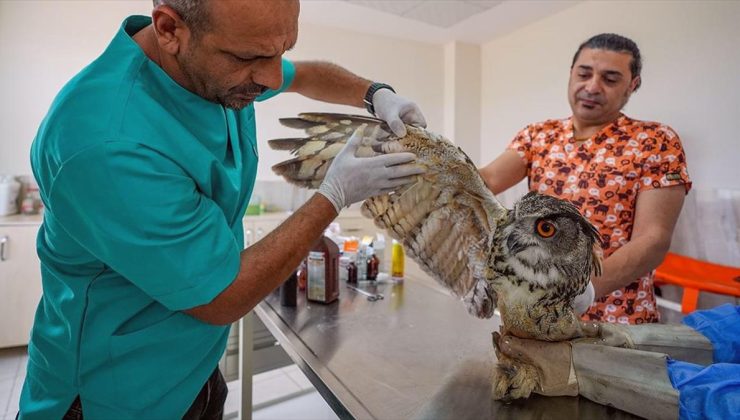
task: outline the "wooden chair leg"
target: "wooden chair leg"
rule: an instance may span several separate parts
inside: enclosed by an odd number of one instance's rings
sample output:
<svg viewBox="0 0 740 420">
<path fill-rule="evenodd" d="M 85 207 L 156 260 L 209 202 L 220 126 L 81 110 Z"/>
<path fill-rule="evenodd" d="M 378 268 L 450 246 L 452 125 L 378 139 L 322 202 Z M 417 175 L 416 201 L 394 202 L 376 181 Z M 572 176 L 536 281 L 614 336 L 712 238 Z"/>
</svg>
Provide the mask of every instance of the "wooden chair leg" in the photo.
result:
<svg viewBox="0 0 740 420">
<path fill-rule="evenodd" d="M 698 301 L 699 294 L 699 290 L 692 288 L 684 287 L 683 295 L 682 300 L 682 313 L 687 314 L 696 310 Z"/>
</svg>

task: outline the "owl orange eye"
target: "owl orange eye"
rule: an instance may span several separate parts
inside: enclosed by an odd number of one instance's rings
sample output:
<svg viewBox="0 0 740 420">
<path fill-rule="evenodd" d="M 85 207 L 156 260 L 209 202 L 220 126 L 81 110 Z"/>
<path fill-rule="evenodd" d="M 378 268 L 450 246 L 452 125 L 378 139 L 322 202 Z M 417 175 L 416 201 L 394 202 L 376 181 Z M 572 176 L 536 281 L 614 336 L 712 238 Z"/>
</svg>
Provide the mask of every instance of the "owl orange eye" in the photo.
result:
<svg viewBox="0 0 740 420">
<path fill-rule="evenodd" d="M 549 238 L 553 236 L 556 232 L 556 228 L 554 224 L 546 220 L 538 220 L 536 223 L 536 230 L 539 235 L 544 238 Z"/>
</svg>

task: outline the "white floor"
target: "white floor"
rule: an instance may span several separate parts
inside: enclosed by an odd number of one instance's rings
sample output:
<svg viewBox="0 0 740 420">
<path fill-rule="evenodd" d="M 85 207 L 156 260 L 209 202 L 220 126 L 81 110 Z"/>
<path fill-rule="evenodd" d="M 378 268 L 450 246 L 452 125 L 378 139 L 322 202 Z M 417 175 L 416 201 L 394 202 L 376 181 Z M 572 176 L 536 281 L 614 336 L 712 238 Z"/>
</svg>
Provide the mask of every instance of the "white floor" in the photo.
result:
<svg viewBox="0 0 740 420">
<path fill-rule="evenodd" d="M 258 420 L 332 420 L 338 418 L 295 364 L 287 367 L 259 374 L 253 377 L 253 419 Z M 20 394 L 26 371 L 27 356 L 25 347 L 0 349 L 0 420 L 14 420 L 17 412 Z M 239 407 L 240 385 L 238 381 L 228 383 L 229 390 L 225 409 L 225 413 L 235 413 Z"/>
<path fill-rule="evenodd" d="M 20 348 L 0 349 L 0 419 L 5 420 L 9 420 L 14 419 L 18 409 L 18 403 L 22 387 L 26 372 L 27 355 L 25 346 Z"/>
</svg>

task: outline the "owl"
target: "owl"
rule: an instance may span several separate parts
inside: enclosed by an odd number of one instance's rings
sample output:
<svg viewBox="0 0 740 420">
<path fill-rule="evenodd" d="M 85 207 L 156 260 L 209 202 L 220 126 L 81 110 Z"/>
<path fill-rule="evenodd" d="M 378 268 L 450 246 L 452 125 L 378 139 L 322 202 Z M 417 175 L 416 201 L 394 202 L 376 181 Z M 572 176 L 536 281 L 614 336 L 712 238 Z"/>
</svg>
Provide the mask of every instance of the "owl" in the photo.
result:
<svg viewBox="0 0 740 420">
<path fill-rule="evenodd" d="M 382 120 L 362 116 L 321 113 L 303 113 L 297 118 L 280 119 L 282 125 L 305 130 L 307 137 L 269 140 L 270 147 L 279 150 L 290 150 L 296 157 L 273 166 L 273 171 L 295 185 L 312 188 L 319 186 L 332 160 L 352 133 L 362 124 L 367 124 L 362 142 L 356 153 L 358 157 L 407 151 L 416 154 L 417 162 L 427 169 L 415 182 L 391 193 L 369 198 L 362 204 L 361 212 L 395 239 L 403 243 L 407 253 L 433 278 L 463 300 L 472 315 L 488 319 L 498 307 L 502 322 L 502 331 L 519 337 L 553 341 L 565 340 L 591 334 L 573 310 L 574 298 L 585 291 L 592 273 L 599 274 L 601 267 L 597 231 L 570 202 L 532 192 L 528 193 L 509 210 L 501 205 L 482 180 L 475 165 L 461 149 L 443 137 L 421 128 L 407 126 L 407 135 L 401 138 L 396 137 Z M 526 397 L 537 386 L 538 374 L 532 366 L 500 356 L 494 373 L 493 398 L 505 400 Z"/>
</svg>

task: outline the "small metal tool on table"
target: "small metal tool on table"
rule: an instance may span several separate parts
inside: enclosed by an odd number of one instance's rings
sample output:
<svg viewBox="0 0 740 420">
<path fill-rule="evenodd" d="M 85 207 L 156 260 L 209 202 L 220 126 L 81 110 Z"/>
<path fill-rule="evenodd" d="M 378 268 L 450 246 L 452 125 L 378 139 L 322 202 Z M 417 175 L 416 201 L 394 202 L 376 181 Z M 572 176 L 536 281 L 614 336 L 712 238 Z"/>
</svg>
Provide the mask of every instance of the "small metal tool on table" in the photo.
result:
<svg viewBox="0 0 740 420">
<path fill-rule="evenodd" d="M 366 296 L 368 301 L 375 301 L 384 299 L 384 295 L 379 293 L 372 293 L 353 286 L 348 284 L 347 287 L 361 294 Z"/>
</svg>

